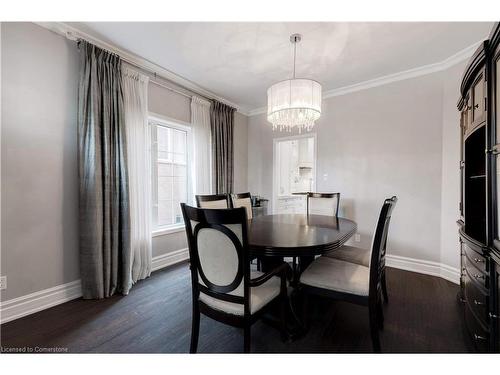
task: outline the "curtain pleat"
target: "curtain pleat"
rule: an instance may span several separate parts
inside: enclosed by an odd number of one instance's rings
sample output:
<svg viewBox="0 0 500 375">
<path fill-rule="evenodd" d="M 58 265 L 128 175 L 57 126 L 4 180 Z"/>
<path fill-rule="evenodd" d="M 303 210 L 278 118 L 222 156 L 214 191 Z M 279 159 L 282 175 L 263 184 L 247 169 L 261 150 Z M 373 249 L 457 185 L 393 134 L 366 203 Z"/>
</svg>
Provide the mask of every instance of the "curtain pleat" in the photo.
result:
<svg viewBox="0 0 500 375">
<path fill-rule="evenodd" d="M 131 229 L 131 270 L 133 283 L 150 276 L 152 264 L 151 209 L 151 153 L 150 149 L 151 141 L 148 123 L 148 105 L 147 101 L 148 89 L 148 77 L 125 66 L 122 71 L 122 84 L 124 103 L 124 115 L 127 140 L 130 207 Z"/>
<path fill-rule="evenodd" d="M 194 180 L 194 194 L 211 194 L 212 188 L 212 150 L 211 145 L 210 102 L 193 95 L 191 103 L 191 122 L 193 130 L 194 146 L 194 160 L 196 173 L 193 174 Z"/>
<path fill-rule="evenodd" d="M 233 161 L 233 135 L 234 113 L 235 109 L 229 106 L 214 100 L 211 109 L 211 125 L 212 147 L 212 161 L 213 179 L 212 177 L 213 190 L 214 194 L 233 193 L 233 174 L 234 170 Z"/>
<path fill-rule="evenodd" d="M 80 209 L 80 266 L 83 297 L 87 299 L 108 297 L 117 292 L 127 294 L 131 284 L 130 222 L 126 140 L 121 79 L 121 61 L 119 57 L 82 40 L 80 44 L 81 67 L 79 89 L 78 122 L 79 149 Z"/>
</svg>

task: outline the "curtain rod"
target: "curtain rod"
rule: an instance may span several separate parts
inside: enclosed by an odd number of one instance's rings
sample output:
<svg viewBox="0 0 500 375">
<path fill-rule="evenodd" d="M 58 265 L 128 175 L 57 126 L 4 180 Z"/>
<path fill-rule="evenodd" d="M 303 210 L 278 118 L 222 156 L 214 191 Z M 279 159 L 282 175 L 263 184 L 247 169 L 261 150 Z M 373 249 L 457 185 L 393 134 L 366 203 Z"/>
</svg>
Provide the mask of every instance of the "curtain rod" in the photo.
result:
<svg viewBox="0 0 500 375">
<path fill-rule="evenodd" d="M 81 36 L 80 35 L 76 36 L 71 33 L 67 33 L 66 37 L 71 40 L 75 40 L 79 46 L 80 41 L 85 41 L 94 45 L 106 51 L 115 55 L 119 56 L 121 60 L 132 66 L 137 68 L 147 73 L 152 74 L 155 78 L 159 77 L 168 80 L 164 78 L 155 71 L 145 67 L 137 63 L 132 61 L 121 55 L 115 52 L 105 48 L 99 45 L 94 44 L 93 42 L 86 39 Z M 188 98 L 192 99 L 193 95 L 187 94 L 179 90 L 177 90 L 162 83 L 154 80 L 150 78 L 149 81 L 154 84 Z M 213 99 L 190 89 L 182 87 L 188 91 L 193 92 L 195 95 L 210 101 Z M 182 85 L 175 84 L 181 87 Z"/>
<path fill-rule="evenodd" d="M 175 89 L 155 80 L 150 78 L 149 81 L 150 82 L 156 85 L 178 94 L 188 98 L 190 99 L 194 96 L 185 93 L 179 90 Z M 140 69 L 143 71 L 153 75 L 155 79 L 158 77 L 162 78 L 156 72 L 146 68 L 128 60 L 127 59 L 120 56 L 121 59 L 128 64 Z M 195 95 L 203 98 L 207 100 L 211 100 L 211 99 L 203 95 L 194 92 Z M 185 88 L 186 90 L 190 91 L 192 91 L 186 88 Z M 110 52 L 113 53 L 115 52 Z"/>
</svg>

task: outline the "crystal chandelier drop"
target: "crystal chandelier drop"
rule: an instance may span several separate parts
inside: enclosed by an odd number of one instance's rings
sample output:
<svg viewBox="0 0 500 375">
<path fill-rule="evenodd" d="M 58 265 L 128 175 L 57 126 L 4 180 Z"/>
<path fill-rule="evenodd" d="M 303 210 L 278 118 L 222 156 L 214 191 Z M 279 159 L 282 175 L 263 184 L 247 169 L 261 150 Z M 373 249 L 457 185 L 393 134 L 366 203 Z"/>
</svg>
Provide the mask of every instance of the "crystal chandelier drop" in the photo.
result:
<svg viewBox="0 0 500 375">
<path fill-rule="evenodd" d="M 299 132 L 311 130 L 315 122 L 321 115 L 322 88 L 320 83 L 311 79 L 295 78 L 296 52 L 297 43 L 302 39 L 301 34 L 294 34 L 289 37 L 291 42 L 294 46 L 294 54 L 293 77 L 294 78 L 276 83 L 270 87 L 267 92 L 268 98 L 268 107 L 267 116 L 268 120 L 273 126 L 273 130 L 277 129 L 281 130 L 291 131 L 296 128 Z"/>
</svg>

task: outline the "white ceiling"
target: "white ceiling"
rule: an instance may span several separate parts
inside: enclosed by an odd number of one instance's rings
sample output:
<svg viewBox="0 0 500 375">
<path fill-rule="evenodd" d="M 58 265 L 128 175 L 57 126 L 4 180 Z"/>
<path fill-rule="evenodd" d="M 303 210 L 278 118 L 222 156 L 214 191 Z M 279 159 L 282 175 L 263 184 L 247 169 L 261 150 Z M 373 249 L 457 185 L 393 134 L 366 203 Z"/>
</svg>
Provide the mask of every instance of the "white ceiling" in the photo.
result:
<svg viewBox="0 0 500 375">
<path fill-rule="evenodd" d="M 312 78 L 322 83 L 324 91 L 330 90 L 441 61 L 488 36 L 492 23 L 455 22 L 451 23 L 334 23 L 330 22 L 308 23 L 212 23 L 202 22 L 184 23 L 164 22 L 160 23 L 124 22 L 92 22 L 88 23 L 73 23 L 72 26 L 138 55 L 192 81 L 247 110 L 258 108 L 266 105 L 266 90 L 273 82 L 289 78 L 292 73 L 293 51 L 289 38 L 291 33 L 301 33 L 304 37 L 297 50 L 297 76 Z"/>
</svg>

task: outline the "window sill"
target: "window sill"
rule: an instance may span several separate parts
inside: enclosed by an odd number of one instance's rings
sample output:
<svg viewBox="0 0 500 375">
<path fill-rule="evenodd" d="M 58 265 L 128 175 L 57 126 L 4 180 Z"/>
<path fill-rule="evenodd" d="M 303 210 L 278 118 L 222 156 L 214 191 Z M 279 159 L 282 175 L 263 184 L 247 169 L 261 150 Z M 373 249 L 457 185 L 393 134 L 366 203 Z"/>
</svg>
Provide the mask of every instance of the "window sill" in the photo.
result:
<svg viewBox="0 0 500 375">
<path fill-rule="evenodd" d="M 152 232 L 152 237 L 154 237 L 171 234 L 184 231 L 185 229 L 185 225 L 183 224 L 178 224 L 178 225 L 156 230 Z"/>
</svg>

